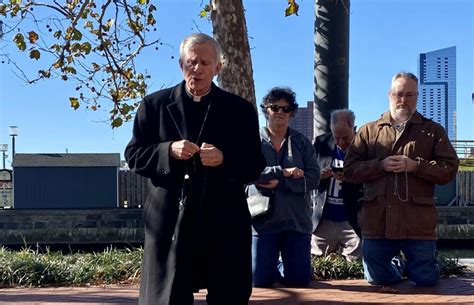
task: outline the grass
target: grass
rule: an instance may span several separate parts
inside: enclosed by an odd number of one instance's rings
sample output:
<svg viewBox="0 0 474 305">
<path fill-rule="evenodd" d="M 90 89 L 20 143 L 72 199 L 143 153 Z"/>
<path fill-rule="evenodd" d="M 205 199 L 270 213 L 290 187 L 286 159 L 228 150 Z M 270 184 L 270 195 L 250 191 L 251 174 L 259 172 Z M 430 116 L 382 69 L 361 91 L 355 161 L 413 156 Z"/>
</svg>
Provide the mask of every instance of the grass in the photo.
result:
<svg viewBox="0 0 474 305">
<path fill-rule="evenodd" d="M 141 258 L 143 254 L 143 248 L 123 249 L 117 249 L 110 247 L 101 252 L 86 253 L 80 252 L 64 254 L 60 251 L 51 251 L 47 248 L 43 251 L 26 248 L 16 251 L 10 250 L 4 247 L 0 247 L 0 287 L 26 287 L 63 286 L 96 285 L 109 284 L 139 283 Z M 363 269 L 360 261 L 348 262 L 341 256 L 332 255 L 325 257 L 312 258 L 312 264 L 314 271 L 313 278 L 318 279 L 334 279 L 363 278 Z M 458 259 L 440 256 L 441 276 L 457 276 L 465 274 L 467 267 L 460 265 Z"/>
<path fill-rule="evenodd" d="M 470 158 L 466 159 L 460 159 L 460 163 L 459 168 L 460 171 L 474 171 L 474 159 Z"/>
</svg>

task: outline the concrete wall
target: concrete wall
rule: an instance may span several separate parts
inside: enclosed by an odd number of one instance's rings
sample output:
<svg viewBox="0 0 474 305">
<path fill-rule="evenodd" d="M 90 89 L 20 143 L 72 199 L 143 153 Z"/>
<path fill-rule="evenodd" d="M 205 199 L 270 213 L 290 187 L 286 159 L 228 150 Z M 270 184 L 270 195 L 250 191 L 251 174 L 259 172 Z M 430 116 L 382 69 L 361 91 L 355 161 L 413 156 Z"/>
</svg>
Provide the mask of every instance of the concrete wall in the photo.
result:
<svg viewBox="0 0 474 305">
<path fill-rule="evenodd" d="M 83 210 L 0 210 L 0 244 L 9 245 L 38 244 L 94 244 L 127 243 L 135 244 L 144 242 L 144 232 L 142 218 L 142 209 L 85 209 Z M 438 207 L 439 216 L 438 233 L 439 239 L 469 239 L 474 240 L 474 207 Z"/>
<path fill-rule="evenodd" d="M 95 209 L 73 210 L 15 210 L 0 210 L 0 244 L 11 245 L 34 244 L 38 243 L 43 244 L 96 244 L 119 243 L 141 243 L 144 239 L 144 233 L 141 209 Z"/>
<path fill-rule="evenodd" d="M 437 230 L 439 239 L 474 239 L 474 206 L 464 207 L 456 207 L 438 207 L 438 225 Z"/>
</svg>

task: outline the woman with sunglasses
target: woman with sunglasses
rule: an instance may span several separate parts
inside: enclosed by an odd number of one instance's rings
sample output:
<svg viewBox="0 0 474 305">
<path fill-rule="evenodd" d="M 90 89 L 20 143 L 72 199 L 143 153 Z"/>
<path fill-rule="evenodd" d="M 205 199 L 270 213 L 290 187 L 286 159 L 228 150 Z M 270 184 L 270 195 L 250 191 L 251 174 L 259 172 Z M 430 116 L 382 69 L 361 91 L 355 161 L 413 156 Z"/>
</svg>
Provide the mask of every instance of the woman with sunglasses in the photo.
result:
<svg viewBox="0 0 474 305">
<path fill-rule="evenodd" d="M 271 197 L 271 207 L 268 213 L 253 219 L 252 256 L 253 286 L 258 287 L 270 287 L 277 281 L 286 286 L 307 286 L 311 279 L 311 257 L 310 252 L 311 244 L 312 222 L 311 218 L 312 206 L 309 197 L 309 192 L 318 186 L 320 171 L 313 145 L 303 134 L 289 127 L 289 123 L 297 111 L 296 95 L 291 89 L 275 87 L 264 97 L 260 106 L 268 124 L 260 130 L 262 152 L 268 164 L 256 182 L 257 189 L 264 195 Z"/>
</svg>

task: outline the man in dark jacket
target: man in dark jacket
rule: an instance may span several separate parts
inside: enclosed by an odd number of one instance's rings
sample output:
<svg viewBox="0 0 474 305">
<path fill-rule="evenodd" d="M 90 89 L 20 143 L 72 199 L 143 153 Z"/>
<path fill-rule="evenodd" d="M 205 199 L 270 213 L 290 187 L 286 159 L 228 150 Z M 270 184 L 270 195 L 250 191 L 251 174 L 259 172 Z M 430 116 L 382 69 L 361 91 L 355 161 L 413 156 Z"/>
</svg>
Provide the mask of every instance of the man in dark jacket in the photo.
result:
<svg viewBox="0 0 474 305">
<path fill-rule="evenodd" d="M 205 34 L 192 34 L 184 39 L 180 47 L 180 65 L 184 78 L 182 83 L 147 96 L 141 103 L 134 122 L 133 136 L 126 149 L 125 156 L 130 168 L 138 174 L 150 178 L 151 188 L 144 207 L 145 241 L 139 304 L 184 305 L 193 304 L 193 293 L 202 288 L 208 288 L 207 304 L 247 304 L 251 293 L 251 220 L 246 201 L 243 185 L 256 179 L 266 165 L 261 153 L 257 114 L 252 104 L 237 96 L 219 89 L 212 82 L 213 77 L 221 70 L 221 51 L 216 41 Z"/>
<path fill-rule="evenodd" d="M 345 154 L 355 135 L 355 114 L 348 108 L 332 111 L 330 123 L 331 133 L 324 134 L 317 137 L 314 144 L 317 158 L 321 168 L 321 180 L 314 197 L 316 203 L 313 212 L 313 231 L 311 253 L 318 256 L 334 253 L 340 253 L 348 260 L 358 259 L 360 252 L 360 228 L 357 222 L 357 213 L 360 206 L 358 199 L 362 197 L 362 185 L 347 182 L 342 172 Z"/>
</svg>

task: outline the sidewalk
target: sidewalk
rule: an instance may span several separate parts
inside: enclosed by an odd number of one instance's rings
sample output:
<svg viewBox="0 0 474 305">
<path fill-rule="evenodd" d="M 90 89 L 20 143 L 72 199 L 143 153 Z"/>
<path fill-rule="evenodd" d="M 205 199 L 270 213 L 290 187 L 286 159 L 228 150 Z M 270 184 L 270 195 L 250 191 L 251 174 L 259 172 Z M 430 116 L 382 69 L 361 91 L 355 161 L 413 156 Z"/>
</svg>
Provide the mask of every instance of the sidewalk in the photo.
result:
<svg viewBox="0 0 474 305">
<path fill-rule="evenodd" d="M 249 305 L 271 305 L 320 304 L 338 305 L 343 304 L 474 304 L 474 259 L 462 259 L 461 264 L 468 266 L 469 272 L 462 278 L 441 278 L 437 287 L 416 287 L 410 282 L 406 280 L 388 289 L 370 285 L 363 280 L 348 280 L 314 281 L 306 288 L 276 288 L 270 289 L 254 288 Z M 49 304 L 53 305 L 72 304 L 94 305 L 103 304 L 109 305 L 116 304 L 138 304 L 138 285 L 108 285 L 106 286 L 71 287 L 27 288 L 16 288 L 0 289 L 0 305 L 9 304 L 27 304 L 44 305 Z M 205 305 L 206 290 L 195 295 L 195 305 Z"/>
<path fill-rule="evenodd" d="M 427 288 L 414 287 L 410 282 L 405 281 L 394 287 L 394 291 L 385 291 L 378 286 L 372 286 L 361 280 L 313 281 L 309 288 L 280 288 L 268 289 L 254 288 L 250 304 L 257 305 L 334 304 L 451 304 L 474 304 L 474 277 L 472 272 L 469 276 L 462 278 L 441 279 L 438 286 Z M 113 285 L 111 286 L 74 287 L 40 288 L 22 288 L 0 289 L 0 304 L 52 304 L 56 305 L 67 304 L 83 304 L 92 305 L 105 304 L 109 305 L 116 304 L 138 304 L 138 285 Z M 195 295 L 195 305 L 205 305 L 205 291 Z"/>
</svg>

